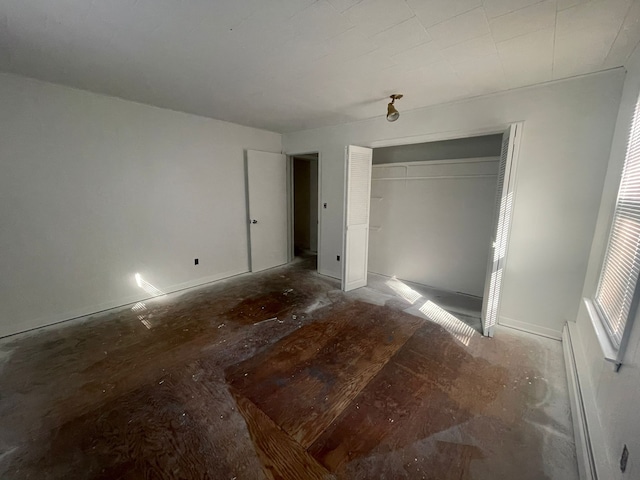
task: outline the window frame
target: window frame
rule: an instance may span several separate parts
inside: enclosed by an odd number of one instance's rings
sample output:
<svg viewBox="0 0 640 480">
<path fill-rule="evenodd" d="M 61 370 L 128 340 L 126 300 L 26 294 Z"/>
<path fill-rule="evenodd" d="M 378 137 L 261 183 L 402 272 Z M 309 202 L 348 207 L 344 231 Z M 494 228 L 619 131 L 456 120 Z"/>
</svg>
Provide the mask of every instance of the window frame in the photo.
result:
<svg viewBox="0 0 640 480">
<path fill-rule="evenodd" d="M 631 298 L 628 311 L 622 325 L 619 342 L 611 324 L 603 308 L 598 300 L 604 280 L 607 267 L 614 268 L 614 261 L 609 262 L 615 230 L 619 216 L 622 211 L 621 204 L 629 200 L 624 195 L 629 184 L 627 180 L 640 180 L 640 95 L 636 102 L 628 132 L 627 141 L 623 166 L 619 179 L 615 205 L 613 209 L 604 252 L 598 276 L 598 281 L 592 298 L 584 300 L 606 359 L 616 364 L 616 371 L 620 367 L 633 322 L 640 302 L 640 275 L 636 276 L 635 282 L 632 286 L 633 273 L 624 277 L 630 288 Z M 633 265 L 640 266 L 640 228 L 633 237 L 636 244 L 633 256 Z M 633 208 L 632 213 L 640 216 L 640 193 L 637 193 L 638 205 Z M 623 207 L 628 211 L 628 207 Z"/>
</svg>

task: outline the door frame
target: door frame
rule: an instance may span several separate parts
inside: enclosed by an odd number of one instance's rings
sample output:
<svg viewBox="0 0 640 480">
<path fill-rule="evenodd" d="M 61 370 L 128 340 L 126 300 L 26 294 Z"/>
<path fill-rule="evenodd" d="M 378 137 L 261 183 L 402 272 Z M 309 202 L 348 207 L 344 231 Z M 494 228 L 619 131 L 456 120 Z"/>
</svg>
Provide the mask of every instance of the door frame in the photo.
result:
<svg viewBox="0 0 640 480">
<path fill-rule="evenodd" d="M 404 137 L 397 137 L 373 141 L 368 143 L 363 142 L 362 145 L 373 149 L 392 146 L 398 146 L 449 140 L 504 133 L 512 124 L 524 124 L 525 122 L 521 120 L 515 120 L 510 122 L 490 125 L 473 129 L 466 129 L 438 132 L 427 134 L 412 135 Z"/>
<path fill-rule="evenodd" d="M 515 120 L 511 122 L 499 124 L 473 129 L 466 129 L 428 134 L 415 135 L 379 140 L 368 143 L 364 142 L 360 144 L 373 149 L 393 146 L 397 146 L 456 139 L 495 134 L 503 134 L 510 129 L 512 125 L 518 125 L 518 129 L 520 136 L 518 147 L 513 156 L 508 159 L 512 173 L 511 177 L 513 181 L 513 197 L 512 208 L 515 208 L 517 197 L 517 179 L 519 158 L 520 150 L 519 146 L 522 139 L 524 129 L 525 121 L 521 120 Z M 504 257 L 503 268 L 505 272 L 508 264 L 508 259 L 512 221 L 509 221 L 509 240 L 507 243 Z M 493 238 L 487 238 L 488 257 L 492 256 L 493 252 Z M 502 324 L 500 315 L 501 303 L 498 304 L 496 324 Z M 488 299 L 486 295 L 483 298 L 483 312 Z M 500 290 L 500 297 L 504 289 L 505 283 L 503 280 Z M 487 271 L 490 275 L 491 263 L 487 267 Z M 342 255 L 344 260 L 345 251 L 343 247 Z M 347 199 L 345 198 L 344 208 L 346 208 L 346 203 Z M 345 233 L 343 230 L 343 238 Z"/>
<path fill-rule="evenodd" d="M 288 262 L 290 263 L 295 258 L 294 251 L 294 177 L 293 173 L 294 157 L 309 155 L 317 155 L 317 216 L 318 221 L 317 230 L 317 264 L 316 271 L 320 272 L 321 258 L 321 251 L 322 209 L 322 168 L 321 153 L 319 149 L 314 151 L 308 151 L 296 153 L 286 153 L 287 161 L 287 193 L 288 241 L 287 249 L 288 253 Z"/>
</svg>

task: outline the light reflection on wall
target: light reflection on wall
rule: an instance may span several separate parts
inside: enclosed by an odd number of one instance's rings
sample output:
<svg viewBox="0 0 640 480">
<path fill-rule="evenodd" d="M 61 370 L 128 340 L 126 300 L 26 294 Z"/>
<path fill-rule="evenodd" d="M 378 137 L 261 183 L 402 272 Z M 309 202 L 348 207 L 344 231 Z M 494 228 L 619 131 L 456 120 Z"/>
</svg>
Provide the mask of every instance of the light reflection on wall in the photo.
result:
<svg viewBox="0 0 640 480">
<path fill-rule="evenodd" d="M 166 294 L 142 278 L 142 276 L 138 273 L 135 274 L 135 279 L 138 286 L 151 296 L 154 297 L 165 295 Z"/>
<path fill-rule="evenodd" d="M 142 277 L 139 273 L 135 273 L 135 279 L 137 286 L 145 291 L 145 292 L 152 297 L 164 296 L 166 294 L 160 290 L 142 278 Z M 151 329 L 153 326 L 149 319 L 149 314 L 147 313 L 147 308 L 144 302 L 137 302 L 131 309 L 135 314 L 136 312 L 138 318 L 147 329 Z"/>
</svg>

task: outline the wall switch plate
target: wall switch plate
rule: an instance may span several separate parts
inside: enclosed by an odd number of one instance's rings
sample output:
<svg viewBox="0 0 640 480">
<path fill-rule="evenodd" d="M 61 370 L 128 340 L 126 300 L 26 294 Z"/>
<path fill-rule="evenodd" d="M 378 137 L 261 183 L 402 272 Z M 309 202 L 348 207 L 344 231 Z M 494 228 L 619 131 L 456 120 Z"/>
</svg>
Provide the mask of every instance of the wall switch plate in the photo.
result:
<svg viewBox="0 0 640 480">
<path fill-rule="evenodd" d="M 628 450 L 627 446 L 625 443 L 620 460 L 620 471 L 625 472 L 627 465 L 629 453 Z"/>
<path fill-rule="evenodd" d="M 197 258 L 195 259 L 194 260 L 194 265 L 199 265 L 199 259 Z"/>
</svg>

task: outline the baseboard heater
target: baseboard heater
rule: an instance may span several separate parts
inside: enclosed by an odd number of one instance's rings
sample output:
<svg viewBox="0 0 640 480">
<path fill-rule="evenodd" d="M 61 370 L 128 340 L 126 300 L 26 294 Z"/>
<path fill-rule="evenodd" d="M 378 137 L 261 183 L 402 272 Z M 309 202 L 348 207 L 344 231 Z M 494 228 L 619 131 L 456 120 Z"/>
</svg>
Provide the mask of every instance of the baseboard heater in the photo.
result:
<svg viewBox="0 0 640 480">
<path fill-rule="evenodd" d="M 572 339 L 571 329 L 567 322 L 563 330 L 562 340 L 566 371 L 571 405 L 571 409 L 574 428 L 574 435 L 578 468 L 581 480 L 598 480 L 594 453 L 589 432 L 589 428 L 583 395 L 578 374 L 574 345 L 573 346 Z"/>
</svg>

